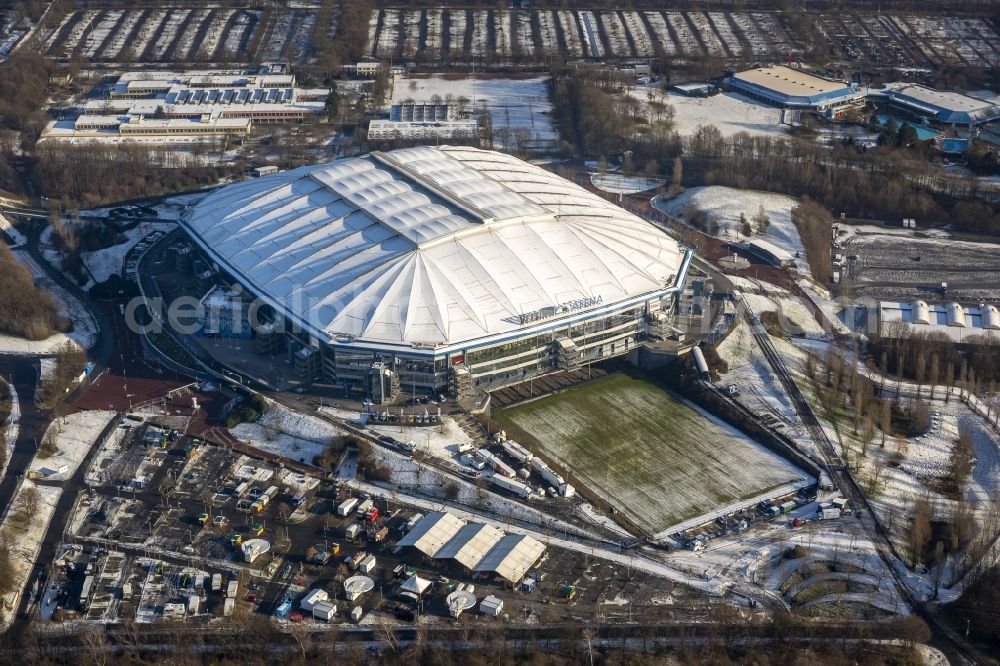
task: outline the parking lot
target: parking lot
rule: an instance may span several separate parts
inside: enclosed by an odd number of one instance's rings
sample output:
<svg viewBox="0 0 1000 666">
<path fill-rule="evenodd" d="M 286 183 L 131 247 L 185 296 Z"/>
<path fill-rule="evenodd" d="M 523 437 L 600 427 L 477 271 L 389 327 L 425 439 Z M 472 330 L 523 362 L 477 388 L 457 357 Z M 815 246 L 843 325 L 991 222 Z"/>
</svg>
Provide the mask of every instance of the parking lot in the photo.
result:
<svg viewBox="0 0 1000 666">
<path fill-rule="evenodd" d="M 69 521 L 68 536 L 74 546 L 63 548 L 44 586 L 36 593 L 39 614 L 46 620 L 134 618 L 142 623 L 170 620 L 203 621 L 216 616 L 283 615 L 280 621 L 316 621 L 296 609 L 308 590 L 322 587 L 339 607 L 334 621 L 341 622 L 358 605 L 371 622 L 381 615 L 400 621 L 438 622 L 450 617 L 445 597 L 460 584 L 472 585 L 477 599 L 492 594 L 504 600 L 504 614 L 531 622 L 587 617 L 639 616 L 658 617 L 671 612 L 674 601 L 695 593 L 627 566 L 549 548 L 526 577 L 534 581 L 529 590 L 470 571 L 453 562 L 430 560 L 408 549 L 396 554 L 393 547 L 416 512 L 386 496 L 367 497 L 377 514 L 372 521 L 352 510 L 349 515 L 338 515 L 336 507 L 351 495 L 346 486 L 175 434 L 148 423 L 136 426 L 111 455 L 97 458 L 110 461 L 88 476 L 94 487 L 82 494 Z M 372 591 L 348 605 L 342 587 L 367 555 L 375 556 L 364 572 L 375 582 Z M 399 596 L 399 585 L 414 573 L 433 584 L 418 604 Z M 248 563 L 243 546 L 253 539 L 267 540 L 267 550 Z M 683 612 L 703 616 L 714 602 L 698 595 Z M 213 574 L 221 574 L 221 587 L 212 584 Z M 236 594 L 229 596 L 229 581 L 236 581 Z M 282 614 L 282 604 L 298 611 Z M 471 610 L 462 621 L 479 614 Z"/>
</svg>

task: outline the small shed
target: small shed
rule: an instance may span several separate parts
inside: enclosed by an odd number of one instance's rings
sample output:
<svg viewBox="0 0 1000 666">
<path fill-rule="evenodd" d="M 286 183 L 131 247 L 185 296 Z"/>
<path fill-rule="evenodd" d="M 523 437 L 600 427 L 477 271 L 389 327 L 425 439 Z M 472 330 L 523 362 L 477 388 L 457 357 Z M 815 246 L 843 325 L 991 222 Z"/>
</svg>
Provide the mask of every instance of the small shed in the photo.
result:
<svg viewBox="0 0 1000 666">
<path fill-rule="evenodd" d="M 260 177 L 277 173 L 279 172 L 279 167 L 272 165 L 265 165 L 252 169 L 252 175 L 255 177 Z"/>
<path fill-rule="evenodd" d="M 503 600 L 490 594 L 480 603 L 479 607 L 480 613 L 494 617 L 499 616 L 502 610 L 504 604 Z"/>
<path fill-rule="evenodd" d="M 359 571 L 364 574 L 369 574 L 376 568 L 377 564 L 377 558 L 373 555 L 368 555 L 367 557 L 360 561 L 358 568 Z"/>
<path fill-rule="evenodd" d="M 306 611 L 313 611 L 315 607 L 318 603 L 329 601 L 329 596 L 327 592 L 320 588 L 309 591 L 299 604 L 301 608 Z"/>
<path fill-rule="evenodd" d="M 690 82 L 671 86 L 671 90 L 680 94 L 690 97 L 706 97 L 715 93 L 717 89 L 714 85 L 704 82 Z"/>
<path fill-rule="evenodd" d="M 320 601 L 313 606 L 312 613 L 314 618 L 326 621 L 331 621 L 335 617 L 337 609 L 336 605 L 328 601 Z"/>
<path fill-rule="evenodd" d="M 355 606 L 350 613 L 350 617 L 352 621 L 356 622 L 360 622 L 364 615 L 364 612 L 361 606 Z"/>
</svg>

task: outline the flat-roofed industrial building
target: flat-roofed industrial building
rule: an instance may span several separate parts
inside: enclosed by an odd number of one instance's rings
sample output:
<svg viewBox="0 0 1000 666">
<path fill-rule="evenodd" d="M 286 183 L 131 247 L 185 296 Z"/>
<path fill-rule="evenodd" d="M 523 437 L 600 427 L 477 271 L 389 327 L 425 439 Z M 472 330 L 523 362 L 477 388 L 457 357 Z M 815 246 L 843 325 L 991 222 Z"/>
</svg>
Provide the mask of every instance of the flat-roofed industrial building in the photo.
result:
<svg viewBox="0 0 1000 666">
<path fill-rule="evenodd" d="M 831 117 L 838 117 L 849 109 L 864 106 L 865 94 L 855 85 L 818 76 L 801 70 L 779 65 L 752 69 L 734 74 L 728 81 L 729 88 L 751 98 L 782 108 L 815 112 Z"/>
</svg>

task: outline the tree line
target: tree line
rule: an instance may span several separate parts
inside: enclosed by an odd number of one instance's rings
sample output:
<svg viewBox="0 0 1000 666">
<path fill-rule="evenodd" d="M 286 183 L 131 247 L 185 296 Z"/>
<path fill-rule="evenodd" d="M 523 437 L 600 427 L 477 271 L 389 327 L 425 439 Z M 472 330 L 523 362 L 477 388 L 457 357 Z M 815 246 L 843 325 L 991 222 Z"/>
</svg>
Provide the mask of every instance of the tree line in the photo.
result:
<svg viewBox="0 0 1000 666">
<path fill-rule="evenodd" d="M 108 202 L 162 195 L 171 192 L 213 185 L 226 176 L 242 172 L 244 168 L 240 163 L 220 163 L 216 165 L 193 165 L 177 169 L 177 156 L 167 150 L 138 145 L 72 145 L 43 143 L 37 147 L 31 162 L 32 174 L 41 193 L 68 208 L 96 206 Z"/>
<path fill-rule="evenodd" d="M 673 125 L 674 110 L 671 106 L 651 97 L 646 102 L 627 94 L 624 75 L 616 69 L 603 66 L 580 65 L 568 73 L 555 73 L 549 84 L 554 117 L 563 143 L 563 152 L 568 154 L 575 151 L 584 155 L 605 158 L 628 153 L 628 159 L 652 176 L 660 171 L 660 165 L 682 153 L 682 140 Z"/>
<path fill-rule="evenodd" d="M 5 243 L 0 242 L 0 324 L 0 332 L 34 340 L 44 339 L 57 332 L 68 332 L 71 328 L 71 323 L 68 318 L 60 314 L 50 294 L 35 285 L 30 270 L 23 264 L 17 260 L 13 253 Z"/>
<path fill-rule="evenodd" d="M 893 220 L 908 216 L 927 223 L 952 223 L 957 229 L 1000 236 L 1000 207 L 986 200 L 978 180 L 936 175 L 927 163 L 900 152 L 862 154 L 852 147 L 826 147 L 792 138 L 753 136 L 741 133 L 724 138 L 715 126 L 702 126 L 684 141 L 685 177 L 690 183 L 722 185 L 779 192 L 798 197 L 806 195 L 836 213 L 844 212 L 850 217 Z"/>
</svg>

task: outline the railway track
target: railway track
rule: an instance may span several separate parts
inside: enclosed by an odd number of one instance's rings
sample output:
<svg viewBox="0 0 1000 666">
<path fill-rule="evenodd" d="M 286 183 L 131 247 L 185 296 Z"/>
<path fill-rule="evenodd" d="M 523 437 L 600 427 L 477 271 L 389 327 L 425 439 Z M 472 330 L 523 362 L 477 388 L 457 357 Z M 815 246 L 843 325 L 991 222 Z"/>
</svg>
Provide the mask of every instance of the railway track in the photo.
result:
<svg viewBox="0 0 1000 666">
<path fill-rule="evenodd" d="M 822 457 L 822 462 L 831 478 L 841 493 L 856 509 L 864 508 L 864 515 L 861 521 L 877 552 L 892 576 L 897 593 L 931 628 L 937 638 L 947 644 L 950 649 L 966 663 L 973 664 L 989 663 L 979 655 L 950 628 L 943 624 L 932 610 L 920 599 L 916 599 L 904 583 L 899 567 L 905 566 L 878 520 L 871 506 L 838 454 L 815 414 L 791 375 L 760 320 L 741 295 L 743 315 L 750 327 L 752 335 L 763 352 L 768 363 L 781 382 L 793 404 L 798 415 L 808 430 Z"/>
</svg>

